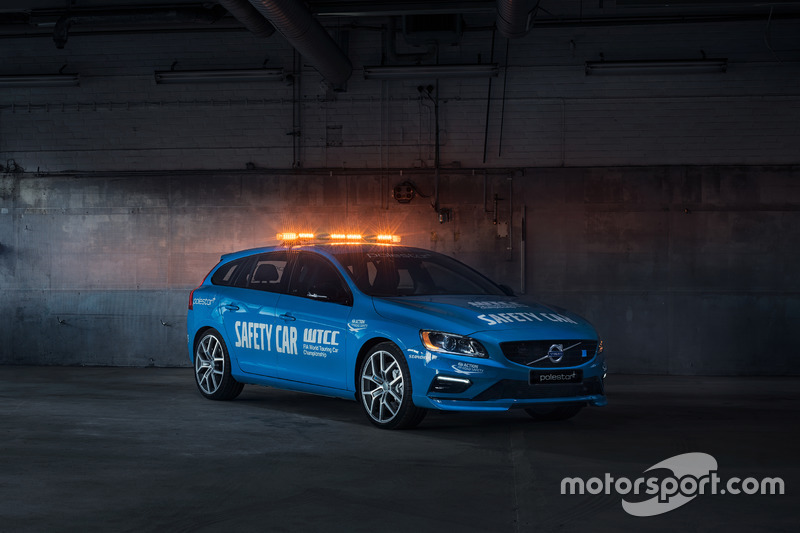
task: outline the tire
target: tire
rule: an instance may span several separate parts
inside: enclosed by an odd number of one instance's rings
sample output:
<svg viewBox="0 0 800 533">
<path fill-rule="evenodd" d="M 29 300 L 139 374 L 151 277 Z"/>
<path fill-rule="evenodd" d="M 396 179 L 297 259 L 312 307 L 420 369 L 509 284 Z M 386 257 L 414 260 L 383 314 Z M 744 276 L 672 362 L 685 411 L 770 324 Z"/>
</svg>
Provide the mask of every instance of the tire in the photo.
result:
<svg viewBox="0 0 800 533">
<path fill-rule="evenodd" d="M 373 347 L 363 360 L 359 368 L 357 392 L 360 404 L 371 423 L 382 429 L 406 429 L 414 427 L 422 421 L 427 411 L 414 405 L 412 399 L 412 388 L 409 368 L 401 350 L 394 343 L 384 342 Z"/>
<path fill-rule="evenodd" d="M 585 405 L 578 403 L 576 404 L 554 404 L 528 408 L 525 409 L 526 413 L 535 420 L 540 421 L 556 421 L 569 419 L 576 415 Z"/>
<path fill-rule="evenodd" d="M 231 365 L 227 348 L 219 332 L 213 329 L 208 329 L 196 344 L 194 358 L 195 380 L 201 394 L 208 399 L 215 400 L 232 400 L 242 392 L 244 385 L 234 380 L 230 370 Z"/>
</svg>

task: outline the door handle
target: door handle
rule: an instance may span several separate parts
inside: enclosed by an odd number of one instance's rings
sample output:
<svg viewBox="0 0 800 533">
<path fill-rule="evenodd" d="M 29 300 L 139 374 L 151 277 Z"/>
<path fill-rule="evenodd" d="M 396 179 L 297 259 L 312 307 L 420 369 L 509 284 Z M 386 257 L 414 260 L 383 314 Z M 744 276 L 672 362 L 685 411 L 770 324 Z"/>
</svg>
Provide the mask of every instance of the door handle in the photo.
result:
<svg viewBox="0 0 800 533">
<path fill-rule="evenodd" d="M 231 311 L 234 311 L 239 310 L 239 306 L 232 304 L 228 304 L 224 305 L 225 308 Z"/>
<path fill-rule="evenodd" d="M 279 319 L 280 318 L 286 321 L 295 321 L 296 319 L 297 318 L 288 313 L 284 313 L 284 314 L 279 315 Z"/>
</svg>

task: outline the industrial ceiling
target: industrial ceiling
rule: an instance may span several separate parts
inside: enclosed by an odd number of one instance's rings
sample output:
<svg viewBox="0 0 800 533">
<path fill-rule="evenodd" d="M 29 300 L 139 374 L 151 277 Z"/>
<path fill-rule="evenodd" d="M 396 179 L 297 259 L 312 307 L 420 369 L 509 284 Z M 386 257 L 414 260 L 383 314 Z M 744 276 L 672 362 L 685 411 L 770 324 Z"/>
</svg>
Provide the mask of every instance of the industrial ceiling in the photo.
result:
<svg viewBox="0 0 800 533">
<path fill-rule="evenodd" d="M 333 85 L 344 84 L 353 72 L 346 50 L 334 40 L 326 28 L 330 26 L 355 28 L 369 24 L 396 24 L 398 18 L 402 18 L 402 30 L 408 43 L 411 33 L 422 35 L 473 26 L 494 24 L 501 36 L 511 39 L 524 37 L 536 27 L 690 23 L 716 21 L 763 21 L 766 32 L 773 20 L 800 19 L 800 2 L 775 0 L 768 2 L 725 0 L 503 0 L 430 0 L 423 2 L 356 0 L 312 0 L 306 3 L 295 0 L 221 0 L 217 2 L 137 0 L 10 0 L 0 6 L 0 38 L 40 37 L 52 35 L 54 49 L 68 46 L 69 37 L 115 33 L 248 31 L 263 39 L 285 39 Z"/>
</svg>

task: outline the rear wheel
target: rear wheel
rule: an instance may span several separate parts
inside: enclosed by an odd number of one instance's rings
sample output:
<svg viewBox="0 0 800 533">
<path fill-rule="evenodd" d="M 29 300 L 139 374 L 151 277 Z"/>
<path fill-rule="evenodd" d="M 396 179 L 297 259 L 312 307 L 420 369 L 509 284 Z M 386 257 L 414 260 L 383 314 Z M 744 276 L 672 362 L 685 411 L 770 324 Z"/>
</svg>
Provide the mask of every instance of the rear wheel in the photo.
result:
<svg viewBox="0 0 800 533">
<path fill-rule="evenodd" d="M 230 360 L 227 348 L 219 332 L 213 329 L 208 329 L 196 344 L 195 355 L 195 375 L 196 383 L 201 394 L 208 399 L 217 400 L 230 400 L 238 396 L 243 388 L 243 384 L 235 381 L 231 375 L 230 366 Z"/>
<path fill-rule="evenodd" d="M 409 369 L 401 350 L 394 343 L 384 342 L 375 346 L 363 360 L 359 371 L 358 392 L 360 403 L 370 422 L 382 429 L 403 429 L 413 427 L 420 423 L 426 414 L 426 410 L 415 406 L 412 401 L 412 389 Z"/>
<path fill-rule="evenodd" d="M 535 420 L 542 421 L 552 421 L 565 420 L 574 416 L 583 408 L 583 404 L 555 404 L 532 407 L 525 409 L 526 413 Z"/>
</svg>

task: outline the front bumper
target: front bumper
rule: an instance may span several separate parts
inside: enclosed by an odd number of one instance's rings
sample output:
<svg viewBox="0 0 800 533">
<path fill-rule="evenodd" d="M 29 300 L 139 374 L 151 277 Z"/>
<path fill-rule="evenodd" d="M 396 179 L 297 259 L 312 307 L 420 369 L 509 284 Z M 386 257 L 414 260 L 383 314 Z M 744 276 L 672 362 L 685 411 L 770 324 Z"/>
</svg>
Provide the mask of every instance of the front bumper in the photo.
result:
<svg viewBox="0 0 800 533">
<path fill-rule="evenodd" d="M 505 411 L 516 408 L 522 408 L 551 403 L 557 404 L 572 403 L 578 403 L 595 406 L 604 406 L 608 403 L 604 394 L 581 394 L 577 395 L 561 394 L 562 391 L 550 390 L 552 391 L 538 391 L 543 393 L 541 397 L 535 398 L 512 398 L 504 397 L 493 399 L 473 399 L 469 400 L 435 397 L 427 396 L 430 407 L 442 410 L 459 411 Z M 558 387 L 558 385 L 529 385 L 525 382 L 511 382 L 518 383 L 520 387 L 528 387 L 533 389 L 537 387 L 544 388 Z M 507 386 L 509 382 L 498 382 L 503 387 Z"/>
<path fill-rule="evenodd" d="M 421 407 L 453 411 L 504 411 L 544 404 L 578 403 L 595 406 L 603 406 L 607 404 L 604 386 L 604 380 L 606 368 L 603 354 L 598 354 L 584 365 L 552 370 L 556 372 L 580 372 L 580 380 L 573 383 L 555 383 L 531 384 L 531 368 L 499 358 L 482 359 L 444 354 L 434 354 L 422 348 L 416 350 L 409 350 L 408 357 L 412 378 L 414 404 Z M 441 386 L 443 382 L 448 386 Z"/>
</svg>

